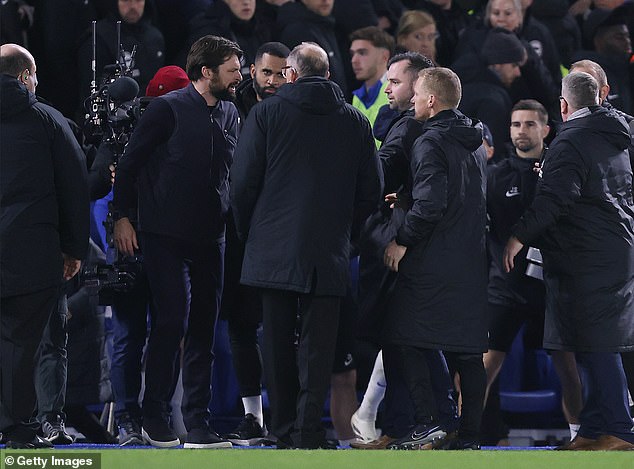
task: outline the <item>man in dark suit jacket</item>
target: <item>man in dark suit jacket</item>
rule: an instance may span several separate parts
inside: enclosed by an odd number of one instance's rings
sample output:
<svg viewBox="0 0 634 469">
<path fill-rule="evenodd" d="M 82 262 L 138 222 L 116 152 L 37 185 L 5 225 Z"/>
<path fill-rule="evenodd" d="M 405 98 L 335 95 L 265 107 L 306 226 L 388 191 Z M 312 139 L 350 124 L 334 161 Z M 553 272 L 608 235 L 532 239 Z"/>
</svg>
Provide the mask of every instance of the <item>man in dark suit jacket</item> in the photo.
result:
<svg viewBox="0 0 634 469">
<path fill-rule="evenodd" d="M 34 94 L 37 83 L 35 59 L 27 50 L 14 44 L 5 44 L 0 47 L 0 84 L 2 96 L 0 107 L 0 175 L 1 198 L 0 217 L 1 300 L 0 347 L 1 386 L 0 403 L 0 431 L 7 446 L 17 448 L 35 448 L 52 446 L 36 435 L 40 424 L 30 418 L 35 407 L 34 366 L 36 352 L 49 317 L 56 310 L 62 281 L 72 278 L 80 269 L 80 261 L 87 253 L 89 233 L 89 205 L 85 158 L 64 117 L 52 107 L 38 102 Z"/>
</svg>

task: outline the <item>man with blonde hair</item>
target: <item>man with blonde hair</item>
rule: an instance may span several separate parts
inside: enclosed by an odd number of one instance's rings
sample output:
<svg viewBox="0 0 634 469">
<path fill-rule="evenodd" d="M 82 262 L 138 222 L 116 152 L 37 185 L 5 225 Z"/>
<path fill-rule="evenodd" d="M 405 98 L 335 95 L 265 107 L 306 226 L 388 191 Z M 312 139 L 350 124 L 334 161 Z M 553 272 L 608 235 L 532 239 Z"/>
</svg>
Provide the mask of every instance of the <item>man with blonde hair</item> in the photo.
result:
<svg viewBox="0 0 634 469">
<path fill-rule="evenodd" d="M 485 226 L 486 222 L 485 183 L 486 152 L 483 146 L 481 129 L 457 110 L 461 95 L 461 83 L 454 71 L 444 68 L 429 68 L 420 71 L 413 99 L 416 119 L 424 121 L 423 132 L 413 145 L 410 158 L 411 174 L 401 182 L 405 187 L 401 203 L 407 208 L 403 224 L 385 250 L 384 261 L 389 268 L 399 273 L 385 323 L 383 356 L 386 375 L 390 367 L 399 368 L 406 382 L 414 405 L 416 425 L 403 437 L 390 444 L 388 448 L 409 449 L 423 446 L 445 436 L 447 432 L 438 420 L 438 409 L 432 392 L 430 371 L 425 356 L 427 350 L 443 350 L 451 368 L 460 373 L 462 389 L 462 419 L 457 438 L 446 442 L 443 446 L 452 449 L 479 449 L 479 431 L 486 381 L 481 355 L 487 348 L 486 313 L 486 295 L 487 273 L 485 242 Z"/>
</svg>

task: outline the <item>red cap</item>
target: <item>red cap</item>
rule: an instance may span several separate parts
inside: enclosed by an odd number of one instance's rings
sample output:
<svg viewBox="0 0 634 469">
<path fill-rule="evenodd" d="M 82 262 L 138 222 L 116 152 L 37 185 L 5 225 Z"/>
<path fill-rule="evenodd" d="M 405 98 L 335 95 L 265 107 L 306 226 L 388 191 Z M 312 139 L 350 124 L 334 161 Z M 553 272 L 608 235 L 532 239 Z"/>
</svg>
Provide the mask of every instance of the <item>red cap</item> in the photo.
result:
<svg viewBox="0 0 634 469">
<path fill-rule="evenodd" d="M 171 91 L 183 88 L 188 85 L 190 81 L 185 71 L 181 68 L 175 65 L 171 65 L 160 68 L 149 83 L 146 89 L 146 96 L 151 97 L 156 97 L 161 96 Z"/>
</svg>

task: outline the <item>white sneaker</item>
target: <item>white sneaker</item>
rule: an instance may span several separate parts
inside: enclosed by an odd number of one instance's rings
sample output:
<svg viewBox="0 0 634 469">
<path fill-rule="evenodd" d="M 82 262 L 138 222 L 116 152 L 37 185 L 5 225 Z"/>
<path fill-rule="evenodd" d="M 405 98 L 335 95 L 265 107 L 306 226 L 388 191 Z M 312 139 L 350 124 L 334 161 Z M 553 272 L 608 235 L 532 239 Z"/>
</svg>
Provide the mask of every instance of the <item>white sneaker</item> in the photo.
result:
<svg viewBox="0 0 634 469">
<path fill-rule="evenodd" d="M 364 420 L 358 417 L 358 411 L 352 415 L 351 420 L 351 425 L 354 432 L 357 437 L 365 442 L 368 442 L 376 440 L 381 436 L 379 431 L 375 427 L 375 420 Z"/>
</svg>

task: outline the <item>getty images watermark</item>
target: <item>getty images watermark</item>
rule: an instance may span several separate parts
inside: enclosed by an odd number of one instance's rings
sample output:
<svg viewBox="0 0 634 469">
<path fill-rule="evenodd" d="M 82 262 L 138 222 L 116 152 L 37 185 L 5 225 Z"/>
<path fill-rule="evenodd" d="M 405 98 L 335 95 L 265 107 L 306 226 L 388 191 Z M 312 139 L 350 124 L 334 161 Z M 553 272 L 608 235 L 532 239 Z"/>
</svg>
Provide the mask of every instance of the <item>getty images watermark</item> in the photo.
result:
<svg viewBox="0 0 634 469">
<path fill-rule="evenodd" d="M 101 454 L 95 453 L 70 453 L 64 454 L 63 452 L 55 453 L 19 454 L 21 453 L 9 454 L 4 453 L 4 469 L 23 468 L 30 468 L 37 469 L 41 468 L 70 469 L 81 469 L 85 468 L 96 469 L 101 469 Z"/>
</svg>

